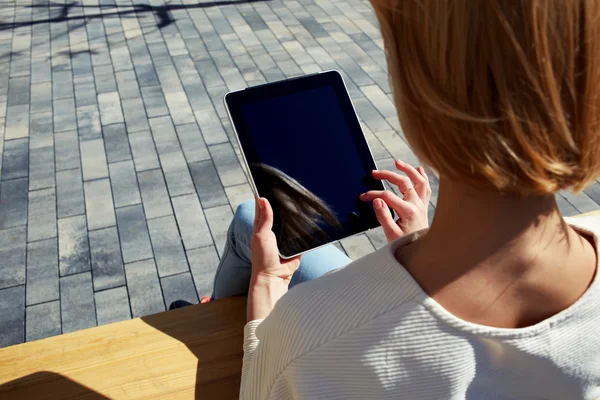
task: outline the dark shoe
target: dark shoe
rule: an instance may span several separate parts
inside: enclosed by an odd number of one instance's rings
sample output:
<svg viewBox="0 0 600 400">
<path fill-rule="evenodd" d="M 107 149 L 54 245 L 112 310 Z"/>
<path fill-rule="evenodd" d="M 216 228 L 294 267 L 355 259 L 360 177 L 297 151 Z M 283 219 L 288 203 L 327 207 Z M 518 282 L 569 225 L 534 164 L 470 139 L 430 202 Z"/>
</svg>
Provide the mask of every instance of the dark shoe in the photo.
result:
<svg viewBox="0 0 600 400">
<path fill-rule="evenodd" d="M 170 306 L 169 305 L 169 310 L 172 310 L 181 308 L 189 306 L 190 306 L 193 304 L 183 300 L 177 300 L 173 302 L 172 302 Z"/>
</svg>

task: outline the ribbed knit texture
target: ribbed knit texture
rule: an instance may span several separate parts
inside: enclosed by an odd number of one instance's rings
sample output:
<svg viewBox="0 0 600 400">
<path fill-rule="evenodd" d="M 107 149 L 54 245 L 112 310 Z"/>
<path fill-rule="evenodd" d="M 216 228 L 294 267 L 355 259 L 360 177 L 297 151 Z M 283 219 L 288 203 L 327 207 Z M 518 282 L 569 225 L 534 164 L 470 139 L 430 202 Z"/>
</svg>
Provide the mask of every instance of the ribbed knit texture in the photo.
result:
<svg viewBox="0 0 600 400">
<path fill-rule="evenodd" d="M 411 235 L 358 260 L 341 270 L 295 287 L 281 299 L 267 319 L 249 322 L 245 329 L 244 357 L 240 398 L 245 400 L 272 399 L 526 399 L 596 399 L 600 397 L 600 279 L 596 277 L 588 290 L 575 304 L 558 314 L 533 326 L 520 329 L 500 329 L 469 323 L 452 315 L 426 294 L 394 257 L 396 248 L 416 239 Z M 600 232 L 600 216 L 568 220 L 571 224 L 593 235 L 597 249 Z"/>
</svg>

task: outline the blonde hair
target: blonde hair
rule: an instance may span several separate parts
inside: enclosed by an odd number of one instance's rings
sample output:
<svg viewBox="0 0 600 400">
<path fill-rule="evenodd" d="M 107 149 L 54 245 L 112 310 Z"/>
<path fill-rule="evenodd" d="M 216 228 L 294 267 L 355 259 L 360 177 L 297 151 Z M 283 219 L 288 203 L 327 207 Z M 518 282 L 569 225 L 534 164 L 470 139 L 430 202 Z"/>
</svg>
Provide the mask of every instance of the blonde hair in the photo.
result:
<svg viewBox="0 0 600 400">
<path fill-rule="evenodd" d="M 600 174 L 600 0 L 372 0 L 382 31 L 394 95 L 404 133 L 419 158 L 447 177 L 478 187 L 487 187 L 504 192 L 524 196 L 547 194 L 568 188 L 579 191 Z"/>
</svg>

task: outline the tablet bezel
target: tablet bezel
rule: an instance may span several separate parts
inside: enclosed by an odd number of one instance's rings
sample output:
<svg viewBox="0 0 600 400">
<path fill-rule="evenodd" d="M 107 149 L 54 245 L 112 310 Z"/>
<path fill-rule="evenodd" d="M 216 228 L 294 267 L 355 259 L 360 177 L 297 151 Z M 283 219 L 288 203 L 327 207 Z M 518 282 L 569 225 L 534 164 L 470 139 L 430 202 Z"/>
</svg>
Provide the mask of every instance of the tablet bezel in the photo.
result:
<svg viewBox="0 0 600 400">
<path fill-rule="evenodd" d="M 247 146 L 245 150 L 240 137 L 240 130 L 242 135 L 246 134 L 247 129 L 243 124 L 244 119 L 242 113 L 241 106 L 246 103 L 263 100 L 282 95 L 289 94 L 303 90 L 325 86 L 330 86 L 334 89 L 336 96 L 340 101 L 341 108 L 352 136 L 356 144 L 357 151 L 366 172 L 377 169 L 377 165 L 372 152 L 363 131 L 355 109 L 342 75 L 337 70 L 332 70 L 268 83 L 226 93 L 223 100 L 237 142 L 242 155 L 243 161 L 248 172 L 250 184 L 256 198 L 260 196 L 255 183 L 248 163 L 247 150 L 253 151 L 253 146 L 246 141 Z M 355 236 L 378 227 L 380 223 L 374 223 L 372 226 L 339 239 L 333 240 L 318 246 L 293 255 L 284 255 L 279 252 L 280 258 L 289 259 L 328 245 L 349 237 Z M 375 181 L 373 190 L 385 190 L 383 182 Z M 368 151 L 360 151 L 361 145 Z M 237 126 L 234 120 L 241 124 Z M 251 140 L 248 134 L 248 140 Z"/>
</svg>

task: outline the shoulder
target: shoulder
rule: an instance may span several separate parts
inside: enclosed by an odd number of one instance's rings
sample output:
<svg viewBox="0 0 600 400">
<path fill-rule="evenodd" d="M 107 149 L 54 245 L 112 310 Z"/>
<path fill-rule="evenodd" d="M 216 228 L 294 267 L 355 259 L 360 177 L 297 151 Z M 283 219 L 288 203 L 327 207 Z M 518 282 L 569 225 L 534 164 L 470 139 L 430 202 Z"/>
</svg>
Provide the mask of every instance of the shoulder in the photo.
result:
<svg viewBox="0 0 600 400">
<path fill-rule="evenodd" d="M 389 245 L 350 264 L 344 268 L 315 280 L 297 285 L 279 300 L 274 310 L 258 329 L 257 334 L 261 340 L 269 336 L 270 331 L 280 340 L 285 337 L 285 350 L 297 356 L 362 326 L 380 316 L 398 309 L 422 295 L 422 290 L 410 275 L 393 257 Z"/>
</svg>

